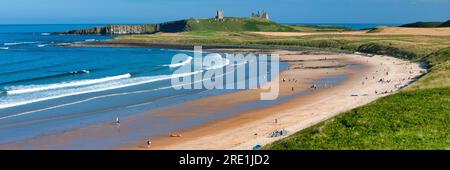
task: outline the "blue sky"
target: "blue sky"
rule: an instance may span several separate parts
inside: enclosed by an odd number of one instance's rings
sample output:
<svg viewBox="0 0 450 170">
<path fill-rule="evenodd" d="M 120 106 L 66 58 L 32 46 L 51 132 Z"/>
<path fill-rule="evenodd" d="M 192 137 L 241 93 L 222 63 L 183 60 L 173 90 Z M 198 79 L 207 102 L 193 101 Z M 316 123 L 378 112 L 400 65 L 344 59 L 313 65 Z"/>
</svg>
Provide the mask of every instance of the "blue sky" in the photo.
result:
<svg viewBox="0 0 450 170">
<path fill-rule="evenodd" d="M 216 9 L 223 9 L 226 16 L 249 16 L 252 11 L 265 9 L 269 11 L 272 20 L 284 23 L 405 23 L 417 21 L 441 21 L 450 20 L 450 0 L 0 0 L 0 24 L 45 24 L 92 23 L 96 24 L 115 23 L 153 23 L 193 17 L 198 18 L 206 18 L 213 17 Z"/>
</svg>

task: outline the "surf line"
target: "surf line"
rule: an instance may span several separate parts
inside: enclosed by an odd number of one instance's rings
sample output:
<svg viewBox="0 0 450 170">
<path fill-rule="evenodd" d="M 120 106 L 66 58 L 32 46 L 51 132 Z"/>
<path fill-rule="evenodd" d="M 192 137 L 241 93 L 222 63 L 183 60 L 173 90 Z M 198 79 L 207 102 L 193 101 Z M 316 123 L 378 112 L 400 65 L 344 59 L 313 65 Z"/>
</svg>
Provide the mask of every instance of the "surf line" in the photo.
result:
<svg viewBox="0 0 450 170">
<path fill-rule="evenodd" d="M 109 97 L 125 95 L 130 94 L 137 94 L 142 93 L 155 91 L 173 88 L 173 86 L 165 86 L 167 87 L 156 88 L 158 89 L 145 90 L 130 92 L 118 93 L 101 96 L 98 96 L 90 98 L 83 100 L 65 104 L 61 105 L 54 106 L 46 108 L 30 111 L 2 117 L 0 117 L 0 120 L 6 119 L 14 117 L 26 115 L 31 114 L 37 112 L 49 110 L 72 105 L 86 102 L 97 99 Z M 153 103 L 153 101 L 151 102 L 149 102 L 141 104 L 133 105 L 136 107 L 144 104 Z M 221 75 L 223 76 L 231 73 L 233 72 L 227 72 L 228 73 Z M 198 81 L 197 81 L 193 82 L 189 84 L 198 83 Z M 183 84 L 180 86 L 184 85 L 186 84 Z M 201 80 L 204 81 L 205 79 Z M 129 105 L 128 108 L 130 107 Z"/>
</svg>

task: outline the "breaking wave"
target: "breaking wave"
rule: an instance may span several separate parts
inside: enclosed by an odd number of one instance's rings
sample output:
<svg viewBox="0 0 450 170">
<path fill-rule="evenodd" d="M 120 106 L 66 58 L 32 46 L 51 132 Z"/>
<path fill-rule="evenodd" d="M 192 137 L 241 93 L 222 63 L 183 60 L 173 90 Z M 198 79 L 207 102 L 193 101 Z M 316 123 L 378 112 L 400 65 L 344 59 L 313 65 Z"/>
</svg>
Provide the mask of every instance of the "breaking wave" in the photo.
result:
<svg viewBox="0 0 450 170">
<path fill-rule="evenodd" d="M 17 89 L 16 93 L 12 95 L 7 95 L 0 98 L 0 109 L 8 108 L 28 104 L 43 101 L 59 98 L 70 96 L 103 91 L 133 86 L 149 83 L 165 80 L 169 80 L 173 78 L 183 77 L 192 75 L 203 72 L 201 71 L 195 71 L 197 72 L 178 73 L 180 74 L 166 75 L 152 76 L 146 77 L 126 78 L 125 74 L 121 79 L 111 80 L 89 85 L 81 86 L 74 87 L 74 86 L 65 87 L 61 87 L 65 85 L 58 84 L 61 88 L 57 89 L 51 89 L 42 85 L 37 85 L 33 87 L 28 86 L 28 93 L 27 88 Z"/>
<path fill-rule="evenodd" d="M 193 58 L 192 57 L 188 57 L 185 61 L 178 63 L 165 65 L 163 66 L 167 66 L 171 68 L 179 67 L 187 64 L 190 64 Z"/>
<path fill-rule="evenodd" d="M 17 45 L 26 44 L 30 44 L 39 43 L 37 42 L 13 42 L 11 43 L 4 43 L 4 46 L 10 46 Z"/>
<path fill-rule="evenodd" d="M 47 90 L 64 88 L 89 85 L 115 80 L 127 78 L 131 77 L 131 75 L 129 74 L 123 74 L 125 75 L 120 75 L 116 76 L 108 77 L 103 78 L 86 80 L 82 80 L 67 82 L 57 83 L 53 84 L 39 85 L 16 86 L 6 87 L 6 94 L 10 95 L 14 94 L 18 94 L 34 92 Z"/>
<path fill-rule="evenodd" d="M 4 82 L 0 83 L 0 85 L 11 84 L 15 83 L 19 83 L 33 81 L 47 79 L 63 77 L 68 76 L 72 76 L 80 74 L 88 74 L 91 72 L 88 70 L 82 70 L 80 71 L 74 71 L 58 74 L 46 76 L 30 78 L 28 79 L 15 80 L 15 81 Z"/>
</svg>

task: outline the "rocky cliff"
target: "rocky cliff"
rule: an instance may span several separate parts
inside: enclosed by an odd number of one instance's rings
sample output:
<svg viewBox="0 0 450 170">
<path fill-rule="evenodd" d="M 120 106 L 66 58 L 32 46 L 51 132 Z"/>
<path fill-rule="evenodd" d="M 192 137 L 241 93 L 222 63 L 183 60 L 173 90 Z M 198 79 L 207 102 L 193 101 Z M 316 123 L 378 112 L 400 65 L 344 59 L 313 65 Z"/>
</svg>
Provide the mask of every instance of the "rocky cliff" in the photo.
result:
<svg viewBox="0 0 450 170">
<path fill-rule="evenodd" d="M 110 25 L 102 27 L 97 27 L 85 29 L 76 30 L 72 30 L 64 32 L 56 32 L 53 34 L 67 34 L 90 35 L 116 35 L 139 34 L 151 34 L 159 32 L 181 32 L 189 30 L 189 27 L 186 20 L 181 20 L 177 21 L 169 22 L 159 24 L 155 24 L 133 25 Z"/>
</svg>

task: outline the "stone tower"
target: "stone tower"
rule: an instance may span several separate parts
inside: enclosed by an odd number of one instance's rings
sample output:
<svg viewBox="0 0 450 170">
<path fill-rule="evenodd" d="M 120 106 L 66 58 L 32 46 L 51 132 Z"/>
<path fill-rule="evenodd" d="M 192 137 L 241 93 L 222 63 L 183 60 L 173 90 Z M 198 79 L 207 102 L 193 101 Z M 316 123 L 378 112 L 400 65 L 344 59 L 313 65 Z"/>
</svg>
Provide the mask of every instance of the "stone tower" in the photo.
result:
<svg viewBox="0 0 450 170">
<path fill-rule="evenodd" d="M 263 10 L 261 14 L 259 11 L 257 11 L 252 13 L 251 17 L 254 18 L 261 18 L 267 20 L 269 20 L 269 13 L 267 11 Z"/>
<path fill-rule="evenodd" d="M 269 20 L 269 15 L 267 11 L 263 11 L 262 16 L 261 14 L 261 18 L 268 20 Z"/>
<path fill-rule="evenodd" d="M 217 14 L 215 19 L 218 21 L 224 21 L 224 17 L 223 12 L 222 10 L 217 10 Z"/>
</svg>

